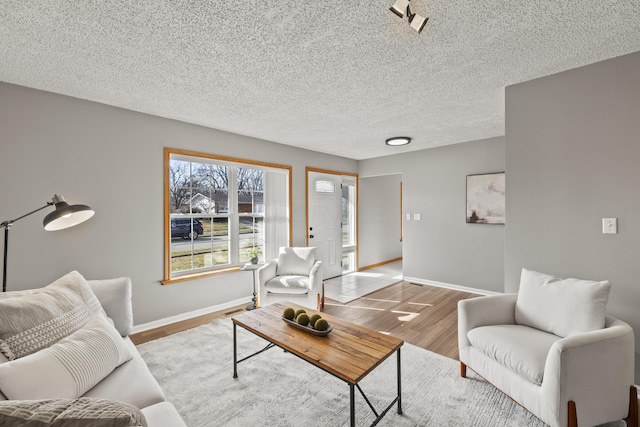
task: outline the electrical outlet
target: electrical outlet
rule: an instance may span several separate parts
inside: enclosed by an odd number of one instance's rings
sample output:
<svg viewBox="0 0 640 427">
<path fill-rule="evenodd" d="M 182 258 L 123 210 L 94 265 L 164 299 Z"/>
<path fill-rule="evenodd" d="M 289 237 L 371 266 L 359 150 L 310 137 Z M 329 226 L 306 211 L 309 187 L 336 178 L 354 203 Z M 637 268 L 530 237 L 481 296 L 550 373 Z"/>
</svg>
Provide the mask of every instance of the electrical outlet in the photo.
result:
<svg viewBox="0 0 640 427">
<path fill-rule="evenodd" d="M 617 234 L 617 218 L 603 218 L 602 221 L 602 233 L 605 234 Z"/>
</svg>

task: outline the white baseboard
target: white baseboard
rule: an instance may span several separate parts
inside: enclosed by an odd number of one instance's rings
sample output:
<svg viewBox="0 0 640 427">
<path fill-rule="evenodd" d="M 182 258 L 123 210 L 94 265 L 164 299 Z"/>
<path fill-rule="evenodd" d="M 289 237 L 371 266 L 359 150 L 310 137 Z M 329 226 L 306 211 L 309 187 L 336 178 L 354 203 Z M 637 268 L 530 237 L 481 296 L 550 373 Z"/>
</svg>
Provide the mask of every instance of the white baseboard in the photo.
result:
<svg viewBox="0 0 640 427">
<path fill-rule="evenodd" d="M 191 319 L 200 316 L 219 311 L 245 303 L 249 304 L 251 302 L 244 298 L 243 298 L 213 306 L 208 307 L 164 318 L 149 322 L 133 326 L 131 334 L 135 334 L 182 321 Z"/>
<path fill-rule="evenodd" d="M 427 285 L 450 289 L 460 291 L 482 295 L 499 295 L 504 294 L 500 292 L 490 291 L 482 289 L 473 288 L 457 285 L 441 282 L 436 281 L 404 276 L 402 280 L 422 285 Z"/>
</svg>

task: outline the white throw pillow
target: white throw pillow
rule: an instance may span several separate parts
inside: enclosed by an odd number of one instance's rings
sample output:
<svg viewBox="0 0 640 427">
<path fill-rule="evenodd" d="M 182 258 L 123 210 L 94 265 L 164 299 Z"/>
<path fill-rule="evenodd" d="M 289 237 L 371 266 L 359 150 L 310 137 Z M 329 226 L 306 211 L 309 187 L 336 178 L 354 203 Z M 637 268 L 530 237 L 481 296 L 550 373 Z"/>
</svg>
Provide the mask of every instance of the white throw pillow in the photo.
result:
<svg viewBox="0 0 640 427">
<path fill-rule="evenodd" d="M 51 345 L 81 328 L 93 315 L 104 312 L 98 300 L 82 275 L 75 270 L 43 288 L 29 290 L 0 293 L 0 351 L 7 359 L 12 360 L 34 353 Z"/>
<path fill-rule="evenodd" d="M 546 274 L 528 270 L 523 268 L 521 275 L 521 280 L 515 308 L 515 319 L 516 323 L 533 327 L 562 337 L 604 328 L 605 324 L 605 310 L 611 286 L 608 281 L 593 281 L 570 278 L 562 279 Z"/>
<path fill-rule="evenodd" d="M 277 275 L 303 275 L 308 276 L 316 261 L 316 247 L 281 247 L 278 258 Z"/>
<path fill-rule="evenodd" d="M 82 328 L 49 347 L 24 357 L 0 365 L 0 390 L 10 400 L 27 400 L 61 398 L 74 399 L 80 397 L 107 376 L 118 366 L 133 358 L 119 333 L 104 315 L 98 314 L 90 319 Z"/>
</svg>

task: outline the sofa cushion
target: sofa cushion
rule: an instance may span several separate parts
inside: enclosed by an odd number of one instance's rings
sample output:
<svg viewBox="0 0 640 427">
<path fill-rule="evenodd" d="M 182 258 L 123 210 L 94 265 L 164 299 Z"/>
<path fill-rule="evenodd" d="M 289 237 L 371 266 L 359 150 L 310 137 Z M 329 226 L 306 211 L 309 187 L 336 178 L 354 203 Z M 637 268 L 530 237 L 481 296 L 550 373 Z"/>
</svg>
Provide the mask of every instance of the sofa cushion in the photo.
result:
<svg viewBox="0 0 640 427">
<path fill-rule="evenodd" d="M 469 331 L 467 335 L 472 346 L 530 382 L 538 385 L 542 383 L 547 355 L 552 345 L 561 338 L 555 335 L 530 327 L 518 325 L 494 325 L 475 328 Z"/>
<path fill-rule="evenodd" d="M 277 276 L 266 283 L 265 287 L 268 292 L 278 294 L 306 294 L 309 289 L 309 276 L 285 275 L 282 276 Z"/>
<path fill-rule="evenodd" d="M 533 327 L 563 337 L 575 334 L 605 328 L 605 309 L 611 286 L 608 281 L 594 281 L 575 279 L 560 279 L 550 275 L 529 270 L 523 268 L 515 310 L 515 321 L 519 324 Z"/>
<path fill-rule="evenodd" d="M 316 247 L 282 247 L 278 256 L 277 275 L 304 275 L 308 276 L 316 261 Z"/>
<path fill-rule="evenodd" d="M 132 359 L 114 369 L 109 375 L 90 390 L 84 394 L 84 397 L 89 397 L 123 401 L 139 408 L 143 408 L 161 402 L 165 400 L 165 396 L 160 386 L 151 373 L 145 361 L 141 356 L 133 343 L 128 336 L 122 339 L 124 344 L 129 350 L 132 355 Z M 164 364 L 168 363 L 165 355 L 157 355 L 157 359 L 151 359 L 148 363 L 153 363 Z"/>
<path fill-rule="evenodd" d="M 118 332 L 104 315 L 98 314 L 89 320 L 82 328 L 49 347 L 24 357 L 0 365 L 0 391 L 10 399 L 78 398 L 107 376 L 117 367 L 132 357 Z"/>
<path fill-rule="evenodd" d="M 122 336 L 128 336 L 131 332 L 133 321 L 133 316 L 131 300 L 132 296 L 132 286 L 130 277 L 120 277 L 120 278 L 100 280 L 89 280 L 87 281 L 102 306 L 108 317 L 112 319 L 116 328 Z"/>
<path fill-rule="evenodd" d="M 49 346 L 79 329 L 94 315 L 98 313 L 104 313 L 100 304 L 84 278 L 77 271 L 73 271 L 45 287 L 40 289 L 0 293 L 0 352 L 10 360 L 26 356 Z"/>
<path fill-rule="evenodd" d="M 0 425 L 4 426 L 55 427 L 124 427 L 137 426 L 146 427 L 147 423 L 143 414 L 139 409 L 125 403 L 98 399 L 81 398 L 76 400 L 66 399 L 34 400 L 25 400 L 0 402 Z"/>
</svg>

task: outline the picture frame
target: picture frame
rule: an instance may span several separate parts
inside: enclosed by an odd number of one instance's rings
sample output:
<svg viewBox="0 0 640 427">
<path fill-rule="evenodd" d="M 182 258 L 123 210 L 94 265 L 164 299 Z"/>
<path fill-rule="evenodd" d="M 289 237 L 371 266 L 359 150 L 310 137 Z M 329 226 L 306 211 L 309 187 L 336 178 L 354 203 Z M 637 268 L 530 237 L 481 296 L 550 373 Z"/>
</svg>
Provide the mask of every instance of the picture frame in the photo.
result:
<svg viewBox="0 0 640 427">
<path fill-rule="evenodd" d="M 466 180 L 466 222 L 470 224 L 505 224 L 505 201 L 506 179 L 505 172 L 497 172 L 483 174 L 467 175 Z"/>
</svg>

